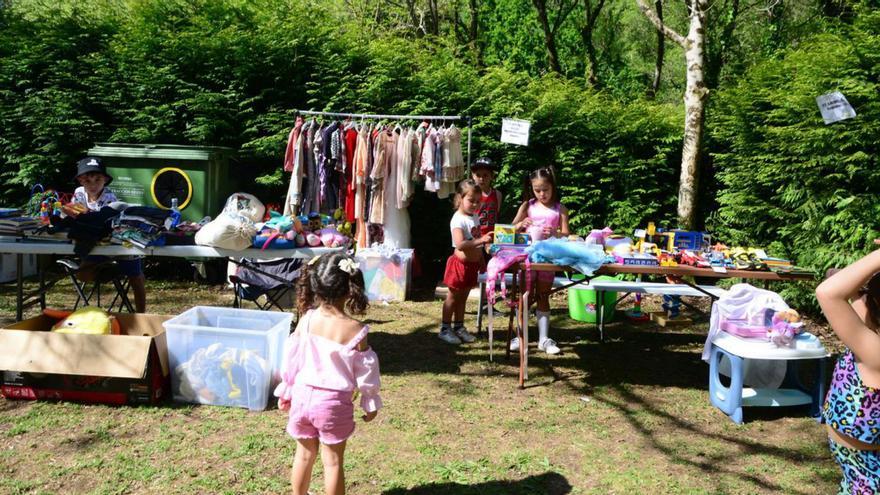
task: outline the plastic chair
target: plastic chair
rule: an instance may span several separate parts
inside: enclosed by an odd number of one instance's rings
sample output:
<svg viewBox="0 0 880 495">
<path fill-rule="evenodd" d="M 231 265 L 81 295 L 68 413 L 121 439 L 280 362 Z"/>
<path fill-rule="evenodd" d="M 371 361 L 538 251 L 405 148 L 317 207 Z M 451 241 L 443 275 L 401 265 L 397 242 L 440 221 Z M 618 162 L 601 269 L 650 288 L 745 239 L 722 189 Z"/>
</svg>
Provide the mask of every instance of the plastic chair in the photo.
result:
<svg viewBox="0 0 880 495">
<path fill-rule="evenodd" d="M 125 310 L 131 313 L 136 312 L 128 296 L 129 283 L 127 276 L 121 273 L 119 267 L 115 261 L 109 260 L 84 266 L 73 259 L 60 259 L 56 262 L 69 277 L 77 294 L 77 299 L 73 306 L 73 310 L 77 309 L 81 302 L 85 306 L 95 305 L 103 308 L 101 301 L 101 288 L 103 284 L 111 284 L 114 288 L 115 292 L 114 296 L 106 310 L 111 313 L 116 306 L 118 312 Z M 94 273 L 90 280 L 83 280 L 78 277 L 86 271 Z"/>
<path fill-rule="evenodd" d="M 295 291 L 295 283 L 299 276 L 303 259 L 297 258 L 283 258 L 267 261 L 262 261 L 243 259 L 235 262 L 238 266 L 237 274 L 228 277 L 233 284 L 234 294 L 233 308 L 241 308 L 242 302 L 246 300 L 252 302 L 261 310 L 271 310 L 275 308 L 280 311 L 285 311 L 293 306 L 292 302 Z"/>
</svg>

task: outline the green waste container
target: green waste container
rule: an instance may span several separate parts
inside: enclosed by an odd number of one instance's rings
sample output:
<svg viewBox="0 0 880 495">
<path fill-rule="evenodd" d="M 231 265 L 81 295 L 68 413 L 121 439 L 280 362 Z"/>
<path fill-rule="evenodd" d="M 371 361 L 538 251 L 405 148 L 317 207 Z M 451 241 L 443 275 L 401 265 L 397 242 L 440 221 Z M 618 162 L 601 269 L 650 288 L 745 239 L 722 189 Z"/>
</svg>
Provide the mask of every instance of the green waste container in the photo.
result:
<svg viewBox="0 0 880 495">
<path fill-rule="evenodd" d="M 176 145 L 105 143 L 98 143 L 88 151 L 88 155 L 100 157 L 114 180 L 110 188 L 120 200 L 133 205 L 143 205 L 170 209 L 172 198 L 176 198 L 183 219 L 196 222 L 207 216 L 216 217 L 222 209 L 228 196 L 235 192 L 237 187 L 230 169 L 230 160 L 235 152 L 232 148 Z"/>
<path fill-rule="evenodd" d="M 568 288 L 568 292 L 569 312 L 572 319 L 588 323 L 596 323 L 598 319 L 598 308 L 596 298 L 596 291 L 592 289 L 582 289 Z M 605 317 L 605 322 L 613 322 L 617 297 L 617 293 L 608 291 L 604 293 Z M 603 276 L 599 276 L 592 279 L 597 281 L 608 280 L 618 280 L 618 277 Z M 584 279 L 583 275 L 573 275 L 571 279 L 575 280 Z"/>
</svg>

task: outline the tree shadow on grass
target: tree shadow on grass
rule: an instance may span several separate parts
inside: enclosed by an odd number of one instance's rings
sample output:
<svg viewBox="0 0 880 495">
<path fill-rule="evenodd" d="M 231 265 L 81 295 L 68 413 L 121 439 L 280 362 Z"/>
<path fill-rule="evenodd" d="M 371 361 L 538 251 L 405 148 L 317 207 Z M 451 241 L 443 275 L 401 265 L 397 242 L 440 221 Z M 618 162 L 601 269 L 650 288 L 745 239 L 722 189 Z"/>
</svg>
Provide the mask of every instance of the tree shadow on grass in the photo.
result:
<svg viewBox="0 0 880 495">
<path fill-rule="evenodd" d="M 432 495 L 436 494 L 451 495 L 533 495 L 537 494 L 550 495 L 562 495 L 570 493 L 572 488 L 567 479 L 559 473 L 550 471 L 542 474 L 530 476 L 519 480 L 498 480 L 474 484 L 446 483 L 433 483 L 408 489 L 404 488 L 399 488 L 383 491 L 381 495 Z"/>
</svg>

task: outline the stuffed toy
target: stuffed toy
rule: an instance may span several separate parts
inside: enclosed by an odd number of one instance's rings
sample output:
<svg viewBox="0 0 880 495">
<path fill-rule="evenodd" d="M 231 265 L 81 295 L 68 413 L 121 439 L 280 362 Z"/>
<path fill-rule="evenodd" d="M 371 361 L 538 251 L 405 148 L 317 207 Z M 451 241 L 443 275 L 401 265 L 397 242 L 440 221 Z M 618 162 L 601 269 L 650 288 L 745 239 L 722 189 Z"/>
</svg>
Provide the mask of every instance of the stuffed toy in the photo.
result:
<svg viewBox="0 0 880 495">
<path fill-rule="evenodd" d="M 321 243 L 326 247 L 336 247 L 348 245 L 349 239 L 343 235 L 333 226 L 329 226 L 320 230 L 319 232 Z"/>
<path fill-rule="evenodd" d="M 120 327 L 117 320 L 106 313 L 103 309 L 91 306 L 87 306 L 72 312 L 68 311 L 48 309 L 43 309 L 43 314 L 47 317 L 60 320 L 52 327 L 51 331 L 59 333 L 99 335 L 120 335 Z"/>
</svg>

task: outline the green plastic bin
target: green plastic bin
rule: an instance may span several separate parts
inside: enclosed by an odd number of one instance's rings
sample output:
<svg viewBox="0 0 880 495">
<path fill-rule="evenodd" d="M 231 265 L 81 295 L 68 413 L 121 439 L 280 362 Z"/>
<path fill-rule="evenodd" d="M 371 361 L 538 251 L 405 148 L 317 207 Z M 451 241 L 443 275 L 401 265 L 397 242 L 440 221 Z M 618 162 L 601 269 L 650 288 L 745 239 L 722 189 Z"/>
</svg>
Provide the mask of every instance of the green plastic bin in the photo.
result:
<svg viewBox="0 0 880 495">
<path fill-rule="evenodd" d="M 120 200 L 133 205 L 142 205 L 170 209 L 172 198 L 176 198 L 183 219 L 196 222 L 207 216 L 216 217 L 222 210 L 229 195 L 236 191 L 235 175 L 230 169 L 230 159 L 234 153 L 232 148 L 176 145 L 105 143 L 98 143 L 88 151 L 88 155 L 100 157 L 114 180 L 109 187 Z"/>
<path fill-rule="evenodd" d="M 598 310 L 596 298 L 596 291 L 592 289 L 582 289 L 568 288 L 569 313 L 571 318 L 578 321 L 596 324 L 598 319 Z M 605 317 L 605 322 L 613 322 L 617 297 L 617 293 L 608 291 L 604 293 Z M 592 279 L 598 281 L 607 280 L 618 280 L 618 277 L 604 276 L 599 276 Z M 573 280 L 581 280 L 585 277 L 581 275 L 572 275 Z"/>
</svg>

